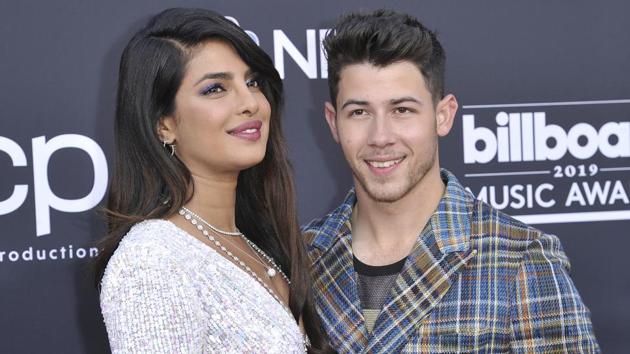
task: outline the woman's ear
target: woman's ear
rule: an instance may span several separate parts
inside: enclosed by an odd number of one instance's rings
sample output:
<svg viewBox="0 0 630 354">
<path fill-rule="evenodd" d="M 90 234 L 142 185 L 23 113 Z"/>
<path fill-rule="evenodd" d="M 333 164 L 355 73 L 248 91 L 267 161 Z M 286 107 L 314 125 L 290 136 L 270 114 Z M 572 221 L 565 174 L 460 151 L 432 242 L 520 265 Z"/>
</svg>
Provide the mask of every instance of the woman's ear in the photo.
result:
<svg viewBox="0 0 630 354">
<path fill-rule="evenodd" d="M 156 128 L 156 132 L 161 142 L 168 144 L 172 144 L 177 139 L 176 132 L 176 122 L 174 116 L 163 116 L 158 120 Z"/>
</svg>

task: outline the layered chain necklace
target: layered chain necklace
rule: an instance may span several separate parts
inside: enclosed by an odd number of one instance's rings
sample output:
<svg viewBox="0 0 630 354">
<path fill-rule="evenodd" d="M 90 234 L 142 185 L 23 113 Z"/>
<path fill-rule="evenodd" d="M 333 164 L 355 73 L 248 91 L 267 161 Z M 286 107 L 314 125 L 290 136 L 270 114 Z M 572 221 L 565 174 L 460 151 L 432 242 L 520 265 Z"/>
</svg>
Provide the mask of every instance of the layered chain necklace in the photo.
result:
<svg viewBox="0 0 630 354">
<path fill-rule="evenodd" d="M 182 216 L 198 229 L 201 233 L 230 259 L 244 270 L 253 278 L 266 289 L 266 290 L 277 302 L 281 304 L 284 310 L 293 318 L 292 312 L 284 303 L 269 285 L 255 272 L 249 266 L 230 251 L 213 235 L 209 231 L 205 229 L 204 225 L 208 227 L 214 234 L 230 237 L 241 237 L 254 252 L 256 258 L 253 257 L 227 238 L 225 240 L 243 252 L 247 256 L 264 267 L 266 270 L 266 274 L 270 279 L 280 274 L 287 284 L 291 284 L 290 280 L 282 270 L 275 262 L 272 257 L 268 255 L 254 243 L 238 230 L 233 232 L 220 229 L 206 221 L 197 214 L 185 207 L 181 207 L 178 213 Z M 304 333 L 302 340 L 304 347 L 305 354 L 310 344 L 308 336 Z M 263 259 L 268 261 L 264 263 Z"/>
<path fill-rule="evenodd" d="M 289 279 L 286 275 L 270 256 L 268 255 L 254 243 L 245 236 L 242 232 L 238 231 L 233 232 L 222 230 L 211 224 L 184 206 L 178 212 L 194 226 L 211 242 L 221 251 L 225 253 L 229 259 L 231 259 L 257 281 L 280 303 L 288 310 L 279 297 L 267 283 L 242 260 L 227 248 L 213 235 L 203 226 L 206 226 L 216 234 L 231 237 L 241 237 L 253 251 L 256 257 L 255 258 L 250 255 L 233 242 L 226 238 L 226 240 L 235 247 L 244 252 L 244 254 L 265 268 L 267 277 L 270 279 L 280 274 L 287 284 L 291 284 Z"/>
</svg>

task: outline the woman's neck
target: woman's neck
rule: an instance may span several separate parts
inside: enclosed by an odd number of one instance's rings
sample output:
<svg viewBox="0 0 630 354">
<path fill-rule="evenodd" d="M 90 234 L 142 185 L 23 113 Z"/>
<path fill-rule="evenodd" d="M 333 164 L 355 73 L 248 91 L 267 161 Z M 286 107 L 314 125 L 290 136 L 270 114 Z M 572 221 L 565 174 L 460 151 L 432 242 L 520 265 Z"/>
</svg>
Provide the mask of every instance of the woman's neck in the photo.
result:
<svg viewBox="0 0 630 354">
<path fill-rule="evenodd" d="M 235 217 L 236 190 L 237 182 L 237 175 L 233 178 L 229 177 L 213 177 L 193 175 L 194 192 L 192 198 L 185 206 L 186 207 L 214 226 L 223 230 L 230 231 L 236 230 Z"/>
</svg>

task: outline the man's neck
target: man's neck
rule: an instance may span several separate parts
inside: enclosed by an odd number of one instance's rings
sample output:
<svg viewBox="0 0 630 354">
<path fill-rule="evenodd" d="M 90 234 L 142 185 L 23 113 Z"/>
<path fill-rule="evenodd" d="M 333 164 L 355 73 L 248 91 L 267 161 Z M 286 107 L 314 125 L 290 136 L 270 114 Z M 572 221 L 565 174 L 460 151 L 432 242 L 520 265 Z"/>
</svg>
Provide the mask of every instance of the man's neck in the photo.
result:
<svg viewBox="0 0 630 354">
<path fill-rule="evenodd" d="M 368 196 L 366 192 L 357 187 L 357 202 L 354 208 L 351 220 L 352 226 L 352 246 L 354 255 L 363 262 L 370 265 L 384 265 L 393 263 L 407 256 L 411 251 L 420 233 L 437 207 L 444 193 L 445 187 L 439 173 L 439 168 L 434 171 L 430 171 L 412 190 L 399 200 L 389 203 L 375 201 Z"/>
</svg>

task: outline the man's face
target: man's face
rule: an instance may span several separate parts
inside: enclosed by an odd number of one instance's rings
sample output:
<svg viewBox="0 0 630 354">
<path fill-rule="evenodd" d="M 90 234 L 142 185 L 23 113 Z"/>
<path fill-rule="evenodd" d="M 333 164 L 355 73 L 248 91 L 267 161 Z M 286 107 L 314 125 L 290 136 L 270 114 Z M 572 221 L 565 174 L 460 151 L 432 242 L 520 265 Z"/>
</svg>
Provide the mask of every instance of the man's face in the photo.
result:
<svg viewBox="0 0 630 354">
<path fill-rule="evenodd" d="M 353 172 L 355 184 L 358 193 L 365 192 L 372 200 L 380 202 L 394 202 L 402 198 L 419 185 L 428 174 L 433 178 L 439 178 L 438 150 L 437 138 L 447 134 L 450 129 L 457 104 L 454 98 L 451 94 L 434 106 L 431 94 L 419 69 L 412 62 L 402 61 L 383 67 L 377 67 L 367 63 L 348 65 L 341 70 L 335 109 L 330 103 L 326 103 L 326 117 L 334 138 L 341 146 L 344 154 Z"/>
</svg>

